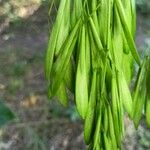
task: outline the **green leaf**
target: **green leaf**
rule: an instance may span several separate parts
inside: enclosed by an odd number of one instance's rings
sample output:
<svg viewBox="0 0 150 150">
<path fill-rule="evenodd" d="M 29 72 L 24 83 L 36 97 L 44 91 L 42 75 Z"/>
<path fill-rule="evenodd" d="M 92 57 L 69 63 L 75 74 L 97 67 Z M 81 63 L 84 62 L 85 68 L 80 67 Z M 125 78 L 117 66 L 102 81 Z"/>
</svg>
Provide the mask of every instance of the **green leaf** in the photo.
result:
<svg viewBox="0 0 150 150">
<path fill-rule="evenodd" d="M 15 116 L 11 110 L 2 102 L 0 100 L 0 127 L 1 127 L 7 123 L 15 118 Z"/>
</svg>

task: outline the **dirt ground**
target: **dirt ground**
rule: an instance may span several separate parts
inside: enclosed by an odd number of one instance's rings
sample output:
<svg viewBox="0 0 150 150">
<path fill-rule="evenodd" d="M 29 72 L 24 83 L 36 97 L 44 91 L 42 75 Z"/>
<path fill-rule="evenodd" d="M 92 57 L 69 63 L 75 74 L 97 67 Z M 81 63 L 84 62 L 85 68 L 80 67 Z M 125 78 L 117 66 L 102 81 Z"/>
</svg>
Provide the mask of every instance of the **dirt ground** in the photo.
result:
<svg viewBox="0 0 150 150">
<path fill-rule="evenodd" d="M 44 55 L 48 38 L 48 30 L 47 8 L 41 6 L 33 15 L 28 18 L 11 24 L 0 36 L 0 100 L 2 100 L 15 112 L 17 119 L 2 129 L 0 131 L 0 149 L 7 150 L 85 150 L 86 147 L 83 141 L 82 128 L 82 122 L 79 118 L 71 102 L 70 106 L 67 110 L 54 101 L 48 101 L 46 94 L 47 87 L 43 72 L 44 64 Z M 146 21 L 149 16 L 138 15 L 138 29 L 136 41 L 140 52 L 150 46 L 150 23 Z M 127 127 L 124 149 L 129 150 L 138 149 L 137 142 L 139 141 L 139 137 L 133 128 L 132 124 L 126 121 Z M 145 146 L 143 150 L 150 149 Z M 141 125 L 140 129 L 143 129 Z"/>
</svg>

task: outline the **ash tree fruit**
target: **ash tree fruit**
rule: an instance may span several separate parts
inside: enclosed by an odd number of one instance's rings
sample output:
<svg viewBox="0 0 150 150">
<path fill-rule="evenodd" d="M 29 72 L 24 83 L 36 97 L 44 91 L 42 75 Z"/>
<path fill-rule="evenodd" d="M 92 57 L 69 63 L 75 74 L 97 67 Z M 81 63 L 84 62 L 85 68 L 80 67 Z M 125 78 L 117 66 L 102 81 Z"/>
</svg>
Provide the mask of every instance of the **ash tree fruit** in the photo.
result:
<svg viewBox="0 0 150 150">
<path fill-rule="evenodd" d="M 49 98 L 56 97 L 62 105 L 67 106 L 68 104 L 68 97 L 67 90 L 71 91 L 74 94 L 76 106 L 79 113 L 84 122 L 84 136 L 85 142 L 90 150 L 112 150 L 121 149 L 121 145 L 124 135 L 124 114 L 127 113 L 134 123 L 136 128 L 138 127 L 142 114 L 143 109 L 145 110 L 145 114 L 147 125 L 150 126 L 150 85 L 148 84 L 150 81 L 150 61 L 149 56 L 145 56 L 145 58 L 141 59 L 138 53 L 134 40 L 136 29 L 136 15 L 135 0 L 60 0 L 56 18 L 50 35 L 45 61 L 45 72 L 46 78 L 49 84 L 48 93 Z M 133 62 L 139 66 L 139 70 L 135 84 L 132 90 L 129 89 L 133 76 L 134 68 Z"/>
</svg>

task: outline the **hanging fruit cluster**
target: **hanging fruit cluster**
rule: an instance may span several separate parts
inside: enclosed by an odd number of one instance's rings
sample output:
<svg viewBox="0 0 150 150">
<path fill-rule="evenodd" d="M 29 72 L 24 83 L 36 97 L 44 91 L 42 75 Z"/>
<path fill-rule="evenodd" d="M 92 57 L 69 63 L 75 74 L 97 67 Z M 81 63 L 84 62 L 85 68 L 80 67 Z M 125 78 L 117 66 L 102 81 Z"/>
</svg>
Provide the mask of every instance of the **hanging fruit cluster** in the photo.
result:
<svg viewBox="0 0 150 150">
<path fill-rule="evenodd" d="M 56 96 L 60 103 L 67 107 L 68 103 L 68 96 L 67 91 L 70 90 L 74 95 L 77 109 L 79 113 L 84 121 L 84 138 L 87 145 L 89 145 L 89 149 L 96 150 L 104 149 L 107 150 L 116 150 L 121 148 L 121 142 L 124 135 L 124 113 L 127 112 L 129 116 L 134 122 L 136 127 L 138 126 L 142 113 L 143 107 L 144 105 L 147 124 L 150 126 L 150 86 L 148 82 L 150 82 L 150 61 L 148 56 L 144 58 L 142 63 L 135 47 L 134 39 L 136 28 L 136 17 L 135 4 L 134 0 L 60 0 L 57 16 L 52 29 L 47 50 L 45 68 L 46 77 L 49 83 L 48 94 L 49 98 Z M 134 69 L 134 60 L 139 66 L 139 71 L 133 92 L 129 89 Z"/>
</svg>

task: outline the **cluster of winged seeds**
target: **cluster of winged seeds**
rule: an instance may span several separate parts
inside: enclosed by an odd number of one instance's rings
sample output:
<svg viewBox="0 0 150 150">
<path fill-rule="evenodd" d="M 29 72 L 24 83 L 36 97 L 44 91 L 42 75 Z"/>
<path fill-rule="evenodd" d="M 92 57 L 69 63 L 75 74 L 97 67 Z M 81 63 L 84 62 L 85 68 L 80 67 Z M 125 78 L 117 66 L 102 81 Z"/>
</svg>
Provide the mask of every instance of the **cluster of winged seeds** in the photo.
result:
<svg viewBox="0 0 150 150">
<path fill-rule="evenodd" d="M 46 55 L 45 72 L 49 84 L 48 93 L 49 98 L 56 96 L 60 103 L 67 107 L 68 103 L 68 90 L 74 94 L 77 109 L 79 113 L 84 121 L 84 138 L 89 149 L 96 150 L 116 150 L 121 149 L 121 143 L 124 133 L 124 112 L 127 112 L 129 116 L 134 122 L 134 123 L 137 128 L 144 108 L 147 123 L 150 127 L 150 61 L 148 56 L 141 61 L 136 49 L 134 41 L 134 37 L 136 29 L 136 17 L 135 4 L 134 0 L 60 0 L 57 16 L 51 32 Z M 139 70 L 133 90 L 130 90 L 129 88 L 134 70 L 134 61 L 139 65 Z"/>
</svg>

